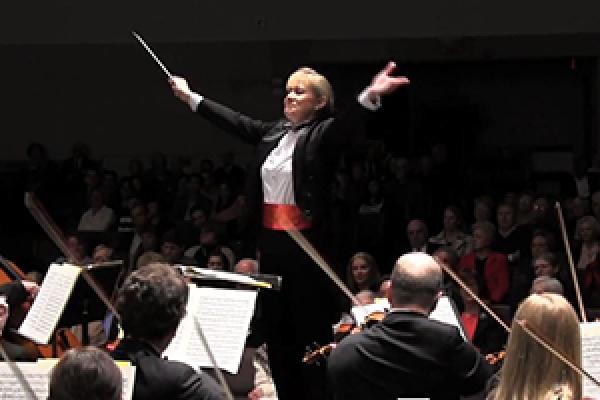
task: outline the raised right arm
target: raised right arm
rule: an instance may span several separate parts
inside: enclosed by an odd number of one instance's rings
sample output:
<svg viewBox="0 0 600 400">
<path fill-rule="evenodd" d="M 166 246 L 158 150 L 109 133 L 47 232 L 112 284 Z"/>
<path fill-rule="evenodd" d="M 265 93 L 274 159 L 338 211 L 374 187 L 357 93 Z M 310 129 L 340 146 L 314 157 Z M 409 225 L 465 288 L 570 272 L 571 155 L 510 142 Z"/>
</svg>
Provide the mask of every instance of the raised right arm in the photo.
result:
<svg viewBox="0 0 600 400">
<path fill-rule="evenodd" d="M 250 144 L 257 144 L 260 140 L 273 125 L 273 123 L 268 123 L 258 120 L 253 119 L 218 103 L 209 99 L 205 98 L 201 95 L 192 91 L 184 78 L 174 76 L 169 81 L 176 97 L 187 104 L 194 111 L 200 114 L 212 123 L 229 133 L 237 137 Z"/>
</svg>

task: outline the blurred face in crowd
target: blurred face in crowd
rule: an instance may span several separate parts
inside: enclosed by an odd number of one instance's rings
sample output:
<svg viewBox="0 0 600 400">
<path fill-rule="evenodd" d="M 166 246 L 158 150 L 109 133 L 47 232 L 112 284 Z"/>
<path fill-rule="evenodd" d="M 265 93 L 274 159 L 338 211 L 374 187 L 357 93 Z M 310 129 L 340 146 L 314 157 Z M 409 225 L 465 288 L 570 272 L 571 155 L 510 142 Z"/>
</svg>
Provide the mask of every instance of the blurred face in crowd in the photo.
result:
<svg viewBox="0 0 600 400">
<path fill-rule="evenodd" d="M 183 247 L 175 243 L 166 241 L 162 244 L 161 249 L 161 253 L 168 263 L 174 263 L 178 262 L 181 258 L 183 253 Z"/>
<path fill-rule="evenodd" d="M 202 210 L 194 210 L 191 214 L 191 219 L 194 226 L 198 228 L 202 227 L 203 224 L 207 221 L 207 217 L 205 212 Z"/>
<path fill-rule="evenodd" d="M 600 218 L 600 191 L 596 191 L 598 192 L 594 192 L 591 198 L 591 204 L 593 213 L 596 218 Z"/>
<path fill-rule="evenodd" d="M 514 224 L 514 213 L 512 208 L 508 206 L 500 206 L 497 211 L 497 217 L 498 227 L 502 230 L 507 230 L 511 228 Z"/>
<path fill-rule="evenodd" d="M 412 249 L 421 249 L 425 244 L 427 240 L 427 230 L 424 223 L 419 220 L 413 220 L 408 223 L 407 229 L 407 233 L 409 242 Z"/>
<path fill-rule="evenodd" d="M 112 259 L 113 249 L 107 246 L 98 246 L 94 252 L 93 257 L 93 262 L 95 263 L 106 262 L 111 260 Z"/>
<path fill-rule="evenodd" d="M 131 214 L 134 228 L 139 231 L 145 227 L 147 220 L 147 215 L 145 207 L 141 205 L 138 205 L 132 208 Z"/>
<path fill-rule="evenodd" d="M 489 233 L 483 229 L 475 229 L 473 232 L 473 244 L 474 250 L 481 250 L 485 249 L 489 247 L 491 243 L 491 239 Z"/>
<path fill-rule="evenodd" d="M 458 218 L 454 211 L 450 209 L 446 209 L 444 213 L 443 220 L 444 230 L 449 231 L 454 231 L 458 229 Z"/>
<path fill-rule="evenodd" d="M 487 204 L 486 203 L 481 201 L 476 201 L 475 204 L 474 213 L 474 217 L 476 222 L 485 221 L 489 221 L 491 216 L 491 211 Z"/>
<path fill-rule="evenodd" d="M 533 257 L 535 258 L 539 256 L 544 253 L 549 251 L 548 240 L 543 236 L 534 236 L 532 240 L 531 247 L 531 252 Z"/>
<path fill-rule="evenodd" d="M 83 245 L 77 237 L 73 236 L 68 236 L 66 243 L 68 248 L 75 258 L 75 260 L 69 260 L 77 263 L 82 262 L 85 257 L 85 249 Z"/>
<path fill-rule="evenodd" d="M 540 258 L 535 260 L 534 269 L 536 277 L 545 276 L 551 277 L 555 277 L 558 271 L 557 268 L 544 259 Z"/>
<path fill-rule="evenodd" d="M 215 270 L 224 270 L 225 266 L 222 257 L 218 255 L 211 255 L 208 260 L 207 263 L 207 268 Z"/>
<path fill-rule="evenodd" d="M 391 280 L 387 279 L 380 284 L 379 291 L 379 295 L 384 298 L 389 298 L 390 296 Z"/>
<path fill-rule="evenodd" d="M 218 243 L 217 238 L 217 236 L 215 232 L 210 230 L 202 230 L 200 236 L 200 244 L 204 246 L 213 246 L 217 244 Z"/>
<path fill-rule="evenodd" d="M 92 209 L 95 210 L 99 210 L 104 204 L 104 198 L 102 193 L 98 190 L 94 190 L 90 195 L 90 204 Z"/>
<path fill-rule="evenodd" d="M 573 200 L 572 210 L 573 208 L 573 214 L 575 218 L 580 218 L 586 215 L 587 215 L 588 209 L 588 204 L 587 200 L 578 197 Z"/>
<path fill-rule="evenodd" d="M 597 240 L 593 225 L 591 222 L 586 221 L 586 222 L 581 223 L 580 227 L 580 231 L 581 239 L 584 242 L 591 242 Z"/>
<path fill-rule="evenodd" d="M 533 205 L 533 197 L 528 194 L 523 194 L 519 197 L 518 204 L 519 213 L 526 214 L 532 211 Z"/>
<path fill-rule="evenodd" d="M 243 259 L 238 262 L 235 268 L 235 272 L 245 274 L 255 274 L 259 272 L 257 266 L 253 261 L 249 260 L 245 260 Z"/>
<path fill-rule="evenodd" d="M 157 216 L 160 214 L 160 207 L 157 201 L 152 201 L 147 204 L 148 217 L 152 217 Z"/>
<path fill-rule="evenodd" d="M 540 217 L 546 215 L 550 207 L 548 199 L 544 198 L 545 197 L 540 197 L 535 200 L 533 204 L 533 210 L 536 215 L 536 216 Z"/>
<path fill-rule="evenodd" d="M 370 271 L 370 267 L 364 259 L 360 257 L 356 257 L 352 263 L 351 269 L 353 278 L 357 285 L 363 284 L 368 281 Z"/>
<path fill-rule="evenodd" d="M 142 233 L 142 248 L 146 251 L 153 251 L 157 248 L 158 240 L 158 239 L 155 233 L 146 231 Z"/>
</svg>

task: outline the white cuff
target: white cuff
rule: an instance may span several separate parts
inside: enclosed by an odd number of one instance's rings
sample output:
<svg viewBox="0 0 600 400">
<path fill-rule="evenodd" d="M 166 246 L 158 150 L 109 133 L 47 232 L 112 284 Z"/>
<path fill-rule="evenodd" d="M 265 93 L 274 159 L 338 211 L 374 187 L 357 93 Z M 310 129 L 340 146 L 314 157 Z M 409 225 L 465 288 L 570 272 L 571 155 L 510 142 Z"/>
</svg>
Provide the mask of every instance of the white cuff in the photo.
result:
<svg viewBox="0 0 600 400">
<path fill-rule="evenodd" d="M 379 109 L 382 105 L 380 96 L 376 96 L 375 100 L 373 101 L 369 98 L 369 94 L 368 89 L 364 89 L 359 95 L 357 99 L 360 104 L 364 107 L 372 111 L 375 111 Z"/>
<path fill-rule="evenodd" d="M 199 104 L 204 100 L 203 96 L 197 93 L 193 92 L 191 92 L 188 100 L 188 104 L 191 109 L 194 113 L 197 109 Z"/>
</svg>

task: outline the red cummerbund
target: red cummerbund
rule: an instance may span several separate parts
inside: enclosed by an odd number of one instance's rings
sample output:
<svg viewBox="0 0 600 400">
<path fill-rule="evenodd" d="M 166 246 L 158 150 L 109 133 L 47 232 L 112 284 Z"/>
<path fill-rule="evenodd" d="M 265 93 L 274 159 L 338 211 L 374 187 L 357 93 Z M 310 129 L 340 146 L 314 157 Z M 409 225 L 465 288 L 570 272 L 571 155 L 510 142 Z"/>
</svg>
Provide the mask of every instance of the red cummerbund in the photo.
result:
<svg viewBox="0 0 600 400">
<path fill-rule="evenodd" d="M 263 207 L 263 227 L 274 230 L 286 230 L 290 229 L 301 230 L 306 229 L 311 227 L 311 221 L 305 217 L 301 209 L 297 205 L 275 204 L 271 204 L 265 203 Z"/>
</svg>

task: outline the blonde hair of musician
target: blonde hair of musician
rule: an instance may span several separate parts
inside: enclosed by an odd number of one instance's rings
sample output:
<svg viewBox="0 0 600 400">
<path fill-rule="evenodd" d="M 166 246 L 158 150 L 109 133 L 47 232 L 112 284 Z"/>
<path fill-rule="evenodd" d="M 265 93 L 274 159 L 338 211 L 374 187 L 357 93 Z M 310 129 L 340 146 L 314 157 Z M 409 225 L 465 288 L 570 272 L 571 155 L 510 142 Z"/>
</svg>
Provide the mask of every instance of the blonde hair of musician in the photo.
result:
<svg viewBox="0 0 600 400">
<path fill-rule="evenodd" d="M 539 344 L 526 333 L 516 321 L 523 320 L 539 335 L 547 340 L 559 351 L 578 366 L 581 366 L 581 341 L 578 317 L 570 304 L 560 295 L 549 293 L 530 295 L 519 307 L 515 315 L 508 342 L 505 360 L 500 375 L 500 382 L 494 393 L 488 398 L 495 400 L 525 400 L 568 399 L 582 399 L 582 381 L 580 375 Z"/>
</svg>

